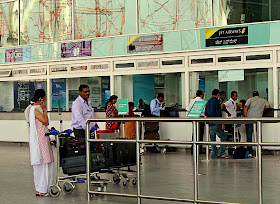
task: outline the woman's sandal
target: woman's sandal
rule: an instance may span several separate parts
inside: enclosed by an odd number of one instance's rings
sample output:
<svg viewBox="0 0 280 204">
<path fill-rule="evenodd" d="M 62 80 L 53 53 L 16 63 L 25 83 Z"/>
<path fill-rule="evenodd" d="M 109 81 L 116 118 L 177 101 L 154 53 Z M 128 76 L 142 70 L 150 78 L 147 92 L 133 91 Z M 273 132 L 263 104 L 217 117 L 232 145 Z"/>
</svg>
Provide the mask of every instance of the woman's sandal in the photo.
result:
<svg viewBox="0 0 280 204">
<path fill-rule="evenodd" d="M 36 196 L 49 197 L 51 195 L 48 193 L 41 193 L 37 194 L 36 192 Z"/>
</svg>

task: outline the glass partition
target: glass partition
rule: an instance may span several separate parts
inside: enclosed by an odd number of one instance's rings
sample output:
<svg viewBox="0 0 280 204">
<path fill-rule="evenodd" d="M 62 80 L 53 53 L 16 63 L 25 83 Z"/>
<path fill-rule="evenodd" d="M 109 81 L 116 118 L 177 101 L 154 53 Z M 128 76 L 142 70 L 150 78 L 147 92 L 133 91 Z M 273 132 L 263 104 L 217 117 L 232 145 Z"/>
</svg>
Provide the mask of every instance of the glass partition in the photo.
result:
<svg viewBox="0 0 280 204">
<path fill-rule="evenodd" d="M 238 24 L 258 22 L 278 20 L 280 19 L 280 15 L 278 11 L 279 10 L 280 2 L 277 0 L 218 0 L 213 0 L 213 6 L 214 26 L 221 26 L 233 24 Z"/>
<path fill-rule="evenodd" d="M 6 46 L 13 46 L 18 45 L 18 36 L 19 18 L 18 20 L 19 5 L 18 1 L 14 1 L 16 2 L 12 2 L 0 3 L 0 14 L 1 12 L 0 19 L 0 37 L 1 47 Z"/>
<path fill-rule="evenodd" d="M 79 39 L 97 37 L 103 37 L 115 35 L 130 34 L 136 33 L 136 1 L 132 0 L 120 0 L 116 1 L 108 0 L 99 0 L 95 1 L 89 0 L 74 0 L 75 35 L 75 39 Z"/>
<path fill-rule="evenodd" d="M 211 98 L 213 89 L 217 88 L 221 91 L 226 91 L 226 99 L 229 99 L 231 91 L 237 91 L 239 96 L 238 99 L 238 103 L 241 99 L 246 100 L 252 97 L 253 91 L 259 91 L 260 97 L 265 99 L 269 101 L 269 104 L 273 107 L 274 100 L 273 99 L 273 74 L 271 68 L 266 68 L 262 69 L 252 69 L 238 70 L 238 72 L 234 72 L 237 70 L 217 71 L 194 72 L 190 73 L 190 98 L 194 97 L 197 89 L 204 91 L 205 95 L 205 100 L 209 100 Z"/>
<path fill-rule="evenodd" d="M 189 0 L 171 0 L 167 1 L 143 0 L 139 0 L 139 32 L 142 33 L 152 32 L 173 30 L 186 29 L 194 28 L 207 27 L 211 26 L 211 0 L 195 0 L 197 1 Z"/>
<path fill-rule="evenodd" d="M 47 93 L 46 80 L 29 80 L 27 81 L 16 81 L 0 82 L 0 90 L 1 94 L 0 101 L 0 111 L 13 112 L 23 112 L 25 109 L 30 103 L 32 97 L 33 97 L 35 89 L 44 89 Z"/>
<path fill-rule="evenodd" d="M 166 107 L 175 107 L 182 108 L 182 94 L 184 90 L 182 87 L 184 87 L 182 73 L 170 73 L 168 74 L 156 74 L 130 75 L 116 76 L 115 85 L 116 93 L 119 98 L 127 98 L 129 101 L 134 102 L 136 108 L 139 102 L 139 99 L 143 99 L 146 104 L 149 104 L 154 97 L 159 93 L 163 93 L 165 97 L 164 100 Z"/>
<path fill-rule="evenodd" d="M 58 109 L 58 105 L 62 106 L 61 107 L 62 111 L 70 111 L 73 103 L 79 95 L 78 91 L 80 84 L 85 84 L 89 86 L 90 92 L 90 98 L 92 106 L 97 109 L 102 109 L 105 105 L 108 99 L 108 92 L 110 92 L 110 77 L 106 76 L 100 77 L 77 78 L 70 78 L 52 79 L 52 110 L 55 111 Z"/>
<path fill-rule="evenodd" d="M 20 5 L 20 44 L 22 45 L 27 44 L 46 43 L 72 39 L 72 0 L 51 0 L 43 1 L 25 0 L 21 0 Z"/>
</svg>

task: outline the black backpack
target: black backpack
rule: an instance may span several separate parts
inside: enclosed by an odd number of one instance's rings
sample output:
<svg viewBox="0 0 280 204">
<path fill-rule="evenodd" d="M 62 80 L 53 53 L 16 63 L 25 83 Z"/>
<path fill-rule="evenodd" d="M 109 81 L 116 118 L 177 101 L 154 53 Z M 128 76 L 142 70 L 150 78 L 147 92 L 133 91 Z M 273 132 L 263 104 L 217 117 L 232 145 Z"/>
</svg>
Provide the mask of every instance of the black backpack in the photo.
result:
<svg viewBox="0 0 280 204">
<path fill-rule="evenodd" d="M 236 148 L 233 153 L 233 159 L 244 159 L 246 155 L 247 150 L 242 146 L 240 146 Z"/>
<path fill-rule="evenodd" d="M 150 107 L 150 104 L 145 104 L 145 107 L 143 111 L 142 112 L 141 117 L 154 117 L 154 115 L 152 115 Z M 156 99 L 156 101 L 156 106 L 158 103 Z"/>
</svg>

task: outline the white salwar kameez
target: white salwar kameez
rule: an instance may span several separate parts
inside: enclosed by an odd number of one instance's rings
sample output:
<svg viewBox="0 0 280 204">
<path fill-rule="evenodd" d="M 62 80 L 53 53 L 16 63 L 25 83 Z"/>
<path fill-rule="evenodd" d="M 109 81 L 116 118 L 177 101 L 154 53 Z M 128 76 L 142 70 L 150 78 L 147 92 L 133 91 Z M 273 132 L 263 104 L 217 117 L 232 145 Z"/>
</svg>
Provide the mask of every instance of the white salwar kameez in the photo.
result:
<svg viewBox="0 0 280 204">
<path fill-rule="evenodd" d="M 43 131 L 41 130 L 37 131 L 35 115 L 35 108 L 36 108 L 42 112 L 41 106 L 35 105 L 31 107 L 30 114 L 30 156 L 31 164 L 33 167 L 34 182 L 36 191 L 40 193 L 48 193 L 49 191 L 49 187 L 53 184 L 54 166 L 53 158 L 51 162 L 48 158 L 48 163 L 45 163 L 44 160 L 45 149 L 43 149 L 42 144 L 39 143 L 38 135 L 38 131 Z"/>
</svg>

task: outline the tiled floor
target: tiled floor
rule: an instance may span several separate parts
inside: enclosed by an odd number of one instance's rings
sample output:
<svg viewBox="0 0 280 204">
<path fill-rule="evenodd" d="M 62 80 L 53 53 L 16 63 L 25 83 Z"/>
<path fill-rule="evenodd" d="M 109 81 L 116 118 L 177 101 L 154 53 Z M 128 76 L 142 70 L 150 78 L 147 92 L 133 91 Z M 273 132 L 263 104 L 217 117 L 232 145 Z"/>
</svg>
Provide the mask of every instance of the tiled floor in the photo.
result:
<svg viewBox="0 0 280 204">
<path fill-rule="evenodd" d="M 252 203 L 258 203 L 257 159 L 245 159 L 241 160 L 225 159 L 219 159 L 208 161 L 204 161 L 204 155 L 201 155 L 199 166 L 199 198 L 205 200 L 211 200 L 229 202 Z M 35 197 L 35 193 L 33 181 L 32 168 L 29 161 L 29 149 L 27 143 L 20 147 L 18 144 L 4 143 L 0 143 L 0 203 L 82 203 L 88 203 L 85 184 L 78 184 L 72 194 L 65 194 L 63 191 L 60 196 L 56 198 L 48 197 L 49 198 Z M 142 157 L 141 174 L 142 194 L 193 199 L 193 163 L 192 156 L 183 150 L 162 155 L 158 153 L 145 153 Z M 280 190 L 279 186 L 280 182 L 280 157 L 271 155 L 263 155 L 263 181 L 264 203 L 271 204 L 280 204 Z M 102 196 L 97 196 L 90 203 L 106 204 L 125 203 L 135 203 L 136 199 Z M 108 189 L 109 192 L 131 193 L 136 193 L 136 188 L 130 183 L 129 187 L 125 187 L 121 184 L 109 184 Z M 162 204 L 175 202 L 164 201 L 142 200 L 144 204 L 154 203 L 158 203 Z M 111 179 L 113 175 L 101 175 L 105 178 Z"/>
</svg>

